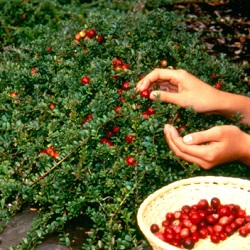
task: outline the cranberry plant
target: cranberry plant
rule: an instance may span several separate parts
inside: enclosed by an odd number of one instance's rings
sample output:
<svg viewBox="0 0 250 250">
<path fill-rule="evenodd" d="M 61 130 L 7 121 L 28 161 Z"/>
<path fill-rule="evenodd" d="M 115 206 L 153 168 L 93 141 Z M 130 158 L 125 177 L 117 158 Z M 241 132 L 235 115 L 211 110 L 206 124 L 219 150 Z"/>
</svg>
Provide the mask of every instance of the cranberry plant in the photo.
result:
<svg viewBox="0 0 250 250">
<path fill-rule="evenodd" d="M 248 128 L 239 123 L 240 113 L 233 122 L 221 117 L 196 114 L 191 108 L 185 109 L 157 100 L 153 102 L 148 99 L 148 93 L 137 93 L 135 87 L 137 82 L 154 68 L 183 68 L 210 84 L 234 93 L 249 95 L 249 88 L 244 71 L 240 67 L 228 62 L 224 55 L 212 56 L 207 54 L 204 46 L 199 43 L 199 34 L 190 34 L 179 24 L 180 16 L 162 9 L 147 10 L 138 8 L 131 8 L 132 2 L 126 10 L 117 8 L 113 2 L 108 2 L 106 8 L 93 4 L 64 4 L 60 1 L 46 1 L 42 3 L 27 3 L 23 1 L 1 1 L 0 6 L 3 11 L 0 37 L 2 46 L 0 60 L 0 167 L 1 221 L 7 223 L 10 217 L 27 206 L 39 207 L 39 217 L 35 219 L 26 237 L 17 248 L 22 249 L 32 249 L 51 233 L 60 232 L 64 245 L 71 246 L 71 239 L 64 231 L 64 225 L 72 219 L 84 214 L 92 220 L 91 234 L 83 245 L 83 249 L 140 249 L 147 244 L 138 228 L 136 218 L 137 209 L 145 197 L 159 188 L 178 179 L 207 174 L 249 177 L 247 167 L 239 163 L 229 163 L 209 171 L 203 171 L 196 165 L 185 162 L 175 156 L 167 146 L 163 132 L 164 124 L 170 123 L 177 127 L 181 134 L 207 129 L 215 125 L 234 124 L 249 132 Z"/>
</svg>

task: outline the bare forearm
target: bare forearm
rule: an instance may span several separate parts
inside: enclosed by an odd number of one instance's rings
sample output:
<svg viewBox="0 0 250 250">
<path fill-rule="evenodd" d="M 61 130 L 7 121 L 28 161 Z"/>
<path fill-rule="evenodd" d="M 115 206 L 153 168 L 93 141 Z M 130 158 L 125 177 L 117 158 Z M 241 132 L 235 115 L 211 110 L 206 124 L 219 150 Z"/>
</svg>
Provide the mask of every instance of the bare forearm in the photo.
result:
<svg viewBox="0 0 250 250">
<path fill-rule="evenodd" d="M 250 135 L 243 132 L 241 133 L 243 133 L 245 138 L 242 142 L 241 144 L 243 144 L 243 149 L 240 151 L 243 152 L 243 156 L 241 157 L 240 161 L 249 166 L 250 166 Z"/>
<path fill-rule="evenodd" d="M 224 92 L 220 93 L 222 95 L 218 105 L 218 114 L 219 114 L 226 117 L 230 119 L 238 113 L 242 114 L 243 119 L 240 121 L 243 123 L 249 124 L 247 125 L 250 126 L 250 98 L 245 96 L 230 93 Z"/>
</svg>

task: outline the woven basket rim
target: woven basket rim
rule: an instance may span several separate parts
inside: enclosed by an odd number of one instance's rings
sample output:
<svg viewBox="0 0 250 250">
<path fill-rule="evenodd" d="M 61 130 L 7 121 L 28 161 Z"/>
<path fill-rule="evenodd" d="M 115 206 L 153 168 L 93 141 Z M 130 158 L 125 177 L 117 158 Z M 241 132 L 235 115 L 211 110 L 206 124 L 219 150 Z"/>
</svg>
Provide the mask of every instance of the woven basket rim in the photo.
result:
<svg viewBox="0 0 250 250">
<path fill-rule="evenodd" d="M 182 187 L 193 185 L 198 185 L 202 183 L 209 185 L 214 185 L 218 188 L 228 187 L 236 188 L 248 191 L 250 197 L 250 180 L 236 177 L 204 176 L 199 176 L 197 177 L 193 177 L 175 181 L 157 190 L 153 193 L 147 196 L 140 206 L 137 213 L 137 219 L 138 225 L 140 229 L 151 245 L 151 241 L 161 249 L 175 250 L 180 249 L 164 242 L 158 238 L 153 234 L 151 232 L 149 227 L 144 225 L 143 213 L 147 208 L 148 204 L 152 203 L 158 197 L 162 197 L 165 193 L 169 193 L 171 190 L 173 191 Z"/>
</svg>

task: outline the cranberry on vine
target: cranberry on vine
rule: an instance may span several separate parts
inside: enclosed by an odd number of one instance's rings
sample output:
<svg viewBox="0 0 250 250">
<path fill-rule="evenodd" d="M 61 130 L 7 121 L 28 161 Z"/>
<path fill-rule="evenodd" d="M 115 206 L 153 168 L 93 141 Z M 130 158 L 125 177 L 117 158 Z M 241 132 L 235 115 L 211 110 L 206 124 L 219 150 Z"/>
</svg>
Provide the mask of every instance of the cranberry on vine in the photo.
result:
<svg viewBox="0 0 250 250">
<path fill-rule="evenodd" d="M 136 160 L 135 160 L 134 156 L 128 156 L 126 159 L 127 164 L 130 166 L 134 166 L 136 164 Z"/>
<path fill-rule="evenodd" d="M 109 146 L 113 146 L 113 144 L 110 140 L 106 138 L 102 138 L 100 141 L 101 144 L 107 144 Z"/>
<path fill-rule="evenodd" d="M 117 133 L 121 130 L 120 129 L 116 124 L 112 129 L 112 131 L 115 133 Z"/>
<path fill-rule="evenodd" d="M 129 70 L 130 68 L 131 67 L 127 64 L 123 64 L 122 67 L 123 70 Z"/>
<path fill-rule="evenodd" d="M 125 91 L 130 89 L 130 82 L 129 81 L 125 81 L 124 83 L 123 81 L 122 88 L 121 86 L 122 90 L 126 90 Z"/>
<path fill-rule="evenodd" d="M 131 143 L 132 143 L 132 142 L 134 138 L 134 136 L 132 135 L 127 135 L 125 138 L 126 142 Z"/>
<path fill-rule="evenodd" d="M 148 115 L 151 115 L 156 113 L 155 109 L 154 108 L 150 106 L 149 108 L 148 106 L 146 113 L 147 111 Z"/>
<path fill-rule="evenodd" d="M 53 109 L 57 106 L 53 103 L 51 103 L 49 106 L 50 109 Z"/>
<path fill-rule="evenodd" d="M 149 98 L 150 94 L 150 91 L 147 89 L 140 92 L 141 97 L 145 98 Z"/>
<path fill-rule="evenodd" d="M 97 34 L 96 30 L 92 29 L 87 32 L 87 37 L 90 39 L 94 38 Z"/>
<path fill-rule="evenodd" d="M 84 76 L 83 78 L 82 76 L 81 83 L 84 84 L 89 84 L 90 82 L 90 78 L 88 76 Z"/>
</svg>

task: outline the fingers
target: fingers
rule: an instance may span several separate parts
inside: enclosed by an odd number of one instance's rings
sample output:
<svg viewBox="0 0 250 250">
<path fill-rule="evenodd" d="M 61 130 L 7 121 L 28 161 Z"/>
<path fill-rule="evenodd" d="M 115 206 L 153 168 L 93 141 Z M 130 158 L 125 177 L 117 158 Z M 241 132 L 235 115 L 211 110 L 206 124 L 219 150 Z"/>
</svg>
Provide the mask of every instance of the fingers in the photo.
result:
<svg viewBox="0 0 250 250">
<path fill-rule="evenodd" d="M 195 145 L 211 141 L 215 141 L 219 139 L 217 138 L 220 138 L 220 133 L 216 127 L 214 127 L 212 128 L 207 130 L 194 133 L 190 134 L 187 135 L 183 137 L 183 142 L 189 145 Z"/>
<path fill-rule="evenodd" d="M 205 169 L 209 169 L 213 167 L 214 166 L 214 162 L 209 158 L 211 158 L 208 152 L 208 148 L 206 148 L 210 146 L 200 145 L 186 145 L 183 141 L 183 140 L 179 135 L 176 129 L 172 126 L 168 124 L 166 124 L 164 128 L 164 132 L 166 137 L 167 142 L 172 151 L 179 157 L 184 160 L 188 162 L 195 163 Z M 207 158 L 206 160 L 206 156 L 208 156 Z"/>
<path fill-rule="evenodd" d="M 173 85 L 177 86 L 178 85 L 178 81 L 176 80 L 180 70 L 162 69 L 155 69 L 141 80 L 142 81 L 139 81 L 136 88 L 137 88 L 137 91 L 142 91 L 146 89 L 149 89 L 153 84 L 158 83 L 158 84 L 161 83 L 169 82 Z"/>
<path fill-rule="evenodd" d="M 180 97 L 178 93 L 174 93 L 163 91 L 152 91 L 150 94 L 150 98 L 151 100 L 155 100 L 159 98 L 161 101 L 174 104 L 179 105 L 180 103 L 179 98 L 180 100 Z"/>
</svg>

